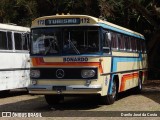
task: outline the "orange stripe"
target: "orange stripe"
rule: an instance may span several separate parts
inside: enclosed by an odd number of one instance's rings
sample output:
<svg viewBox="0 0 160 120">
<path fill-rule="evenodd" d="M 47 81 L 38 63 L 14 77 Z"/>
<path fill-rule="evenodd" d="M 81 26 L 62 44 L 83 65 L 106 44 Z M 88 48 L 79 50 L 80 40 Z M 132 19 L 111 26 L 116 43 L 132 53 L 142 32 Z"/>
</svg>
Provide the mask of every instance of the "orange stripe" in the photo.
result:
<svg viewBox="0 0 160 120">
<path fill-rule="evenodd" d="M 44 62 L 43 58 L 32 58 L 32 62 L 33 66 L 39 67 L 37 66 L 44 66 L 42 67 L 47 66 L 95 66 L 99 68 L 99 72 L 102 73 L 103 73 L 103 71 L 102 67 L 101 62 Z"/>
<path fill-rule="evenodd" d="M 134 78 L 138 78 L 139 74 L 137 73 L 133 73 L 131 74 L 127 74 L 122 76 L 121 82 L 120 91 L 124 91 L 125 89 L 126 81 L 128 80 L 132 80 Z"/>
</svg>

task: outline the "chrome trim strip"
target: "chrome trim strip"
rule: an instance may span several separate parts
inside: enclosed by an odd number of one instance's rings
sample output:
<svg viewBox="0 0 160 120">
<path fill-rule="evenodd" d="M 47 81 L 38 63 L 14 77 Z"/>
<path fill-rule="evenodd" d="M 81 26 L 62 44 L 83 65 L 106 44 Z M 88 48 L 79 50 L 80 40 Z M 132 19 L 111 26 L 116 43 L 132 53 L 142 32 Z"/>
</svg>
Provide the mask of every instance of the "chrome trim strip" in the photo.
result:
<svg viewBox="0 0 160 120">
<path fill-rule="evenodd" d="M 68 85 L 70 86 L 66 86 L 66 91 L 69 90 L 76 90 L 74 89 L 78 90 L 81 89 L 79 90 L 86 89 L 102 89 L 102 86 L 100 85 L 91 85 L 87 86 L 83 85 Z M 49 91 L 53 91 L 52 87 L 53 88 L 55 86 L 64 86 L 62 85 L 32 85 L 28 87 L 29 91 L 32 91 L 36 90 L 34 91 L 40 90 Z"/>
<path fill-rule="evenodd" d="M 54 66 L 56 67 L 50 66 L 52 67 L 44 66 L 36 66 L 38 67 L 35 66 L 30 68 L 32 69 L 45 68 L 43 69 L 48 68 L 58 68 L 56 69 L 63 68 L 87 68 L 85 69 L 90 68 L 99 68 L 96 66 Z"/>
<path fill-rule="evenodd" d="M 30 68 L 7 68 L 9 69 L 5 68 L 7 69 L 0 69 L 0 73 L 2 71 L 17 71 L 24 70 L 28 70 L 29 72 Z"/>
<path fill-rule="evenodd" d="M 120 74 L 132 72 L 144 70 L 147 70 L 149 68 L 143 68 L 145 69 L 140 69 L 130 70 L 122 71 L 114 72 L 106 73 L 102 73 L 101 76 L 113 74 L 117 74 L 120 73 Z"/>
</svg>

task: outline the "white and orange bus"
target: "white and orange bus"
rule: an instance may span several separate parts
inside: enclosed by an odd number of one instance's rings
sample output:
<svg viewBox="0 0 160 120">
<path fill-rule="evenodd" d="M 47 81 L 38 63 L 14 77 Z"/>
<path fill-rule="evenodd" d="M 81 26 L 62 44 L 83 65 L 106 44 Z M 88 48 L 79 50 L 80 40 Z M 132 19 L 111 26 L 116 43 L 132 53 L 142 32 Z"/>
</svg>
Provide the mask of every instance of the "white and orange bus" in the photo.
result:
<svg viewBox="0 0 160 120">
<path fill-rule="evenodd" d="M 52 16 L 46 16 L 35 19 L 32 23 L 31 30 L 31 37 L 32 35 L 31 44 L 31 84 L 29 87 L 29 94 L 40 94 L 45 95 L 46 102 L 50 105 L 52 105 L 59 102 L 66 95 L 86 95 L 91 94 L 100 95 L 102 99 L 105 104 L 112 104 L 116 99 L 118 93 L 135 87 L 135 91 L 140 92 L 142 88 L 142 82 L 146 79 L 147 65 L 147 57 L 145 45 L 145 40 L 144 36 L 138 33 L 120 26 L 111 23 L 91 16 L 83 15 L 56 15 Z"/>
</svg>

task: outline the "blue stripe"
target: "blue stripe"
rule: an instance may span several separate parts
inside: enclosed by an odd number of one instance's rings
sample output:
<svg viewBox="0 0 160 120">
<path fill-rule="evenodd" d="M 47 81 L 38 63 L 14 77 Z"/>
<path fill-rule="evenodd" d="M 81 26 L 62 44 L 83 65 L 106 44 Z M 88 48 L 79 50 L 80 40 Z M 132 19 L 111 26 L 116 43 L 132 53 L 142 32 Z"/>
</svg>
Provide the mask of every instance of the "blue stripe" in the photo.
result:
<svg viewBox="0 0 160 120">
<path fill-rule="evenodd" d="M 129 57 L 125 58 L 121 58 L 117 57 L 118 58 L 113 58 L 113 66 L 111 67 L 113 67 L 111 72 L 117 72 L 117 64 L 120 62 L 137 62 L 141 61 L 141 60 L 140 56 L 139 58 L 127 58 Z"/>
<path fill-rule="evenodd" d="M 99 24 L 101 27 L 109 29 L 117 32 L 125 34 L 131 36 L 136 37 L 142 39 L 144 39 L 144 37 L 138 35 L 133 33 L 122 30 L 123 29 L 116 28 L 112 26 L 106 24 L 100 23 Z"/>
<path fill-rule="evenodd" d="M 125 57 L 121 58 L 123 57 L 119 58 L 121 57 L 113 57 L 112 59 L 111 72 L 117 72 L 117 64 L 120 62 L 137 62 L 142 61 L 142 55 L 140 52 L 139 57 L 133 58 Z M 115 74 L 112 74 L 110 78 L 110 80 L 108 92 L 110 94 L 112 94 L 112 89 L 113 79 Z"/>
</svg>

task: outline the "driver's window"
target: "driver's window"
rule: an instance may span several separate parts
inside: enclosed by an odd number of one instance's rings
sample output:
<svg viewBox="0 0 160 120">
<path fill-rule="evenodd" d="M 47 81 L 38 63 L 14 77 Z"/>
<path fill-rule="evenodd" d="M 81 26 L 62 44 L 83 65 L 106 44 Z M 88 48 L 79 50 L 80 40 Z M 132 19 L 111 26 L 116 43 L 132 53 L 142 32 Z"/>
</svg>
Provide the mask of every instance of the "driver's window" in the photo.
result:
<svg viewBox="0 0 160 120">
<path fill-rule="evenodd" d="M 45 41 L 44 39 L 45 43 L 45 54 L 50 53 L 58 53 L 59 49 L 59 47 L 56 35 L 51 36 L 49 35 L 47 36 L 45 36 Z"/>
</svg>

